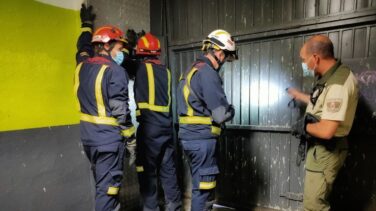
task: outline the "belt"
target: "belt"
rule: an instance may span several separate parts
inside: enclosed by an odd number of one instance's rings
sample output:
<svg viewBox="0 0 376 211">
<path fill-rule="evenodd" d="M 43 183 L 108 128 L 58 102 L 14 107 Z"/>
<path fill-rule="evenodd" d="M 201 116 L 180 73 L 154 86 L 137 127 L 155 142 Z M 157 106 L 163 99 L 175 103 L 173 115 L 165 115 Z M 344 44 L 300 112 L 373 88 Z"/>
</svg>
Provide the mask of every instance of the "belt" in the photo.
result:
<svg viewBox="0 0 376 211">
<path fill-rule="evenodd" d="M 182 124 L 188 124 L 194 125 L 192 124 L 206 125 L 210 125 L 211 127 L 211 133 L 219 136 L 221 133 L 221 128 L 218 126 L 213 125 L 212 121 L 210 117 L 200 116 L 180 116 L 179 119 L 179 123 Z"/>
<path fill-rule="evenodd" d="M 347 149 L 347 140 L 348 140 L 347 136 L 343 136 L 345 137 L 334 137 L 328 140 L 317 138 L 314 137 L 310 138 L 309 143 L 313 145 L 321 145 L 325 147 L 328 151 L 332 151 L 336 149 L 337 145 L 341 142 L 343 143 L 343 145 L 341 149 Z"/>
</svg>

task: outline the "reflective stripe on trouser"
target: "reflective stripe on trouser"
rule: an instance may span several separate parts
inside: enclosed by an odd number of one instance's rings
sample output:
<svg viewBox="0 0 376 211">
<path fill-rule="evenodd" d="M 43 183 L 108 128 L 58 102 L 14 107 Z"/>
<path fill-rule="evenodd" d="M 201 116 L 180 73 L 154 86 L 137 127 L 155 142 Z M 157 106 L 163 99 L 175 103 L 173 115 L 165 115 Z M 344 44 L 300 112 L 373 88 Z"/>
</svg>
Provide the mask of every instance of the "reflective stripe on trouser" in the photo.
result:
<svg viewBox="0 0 376 211">
<path fill-rule="evenodd" d="M 198 211 L 207 210 L 212 206 L 207 204 L 209 196 L 213 194 L 216 186 L 216 177 L 219 173 L 217 164 L 216 151 L 216 146 L 217 142 L 216 139 L 205 139 L 203 140 L 182 140 L 183 147 L 186 155 L 189 158 L 192 175 L 192 196 L 191 211 Z"/>
<path fill-rule="evenodd" d="M 116 143 L 94 147 L 90 146 L 84 146 L 85 152 L 91 163 L 95 181 L 96 185 L 95 210 L 110 211 L 114 210 L 119 203 L 117 196 L 120 188 L 121 182 L 123 175 L 123 168 L 124 148 L 124 143 L 116 142 Z"/>
<path fill-rule="evenodd" d="M 309 162 L 313 166 L 321 167 L 318 169 L 309 169 L 307 165 L 305 173 L 306 171 L 304 186 L 304 198 L 303 203 L 305 211 L 330 211 L 330 205 L 328 201 L 328 198 L 331 192 L 333 184 L 338 173 L 340 169 L 343 165 L 347 155 L 347 150 L 336 149 L 333 151 L 329 151 L 322 145 L 315 145 L 310 147 L 307 154 L 306 166 Z"/>
<path fill-rule="evenodd" d="M 141 194 L 143 199 L 143 210 L 159 210 L 158 205 L 157 172 L 159 172 L 159 176 L 163 188 L 168 210 L 174 211 L 176 210 L 180 210 L 181 206 L 181 192 L 177 180 L 175 161 L 175 153 L 171 128 L 161 128 L 151 124 L 141 123 L 140 124 L 137 130 L 137 152 L 136 169 L 138 173 Z"/>
</svg>

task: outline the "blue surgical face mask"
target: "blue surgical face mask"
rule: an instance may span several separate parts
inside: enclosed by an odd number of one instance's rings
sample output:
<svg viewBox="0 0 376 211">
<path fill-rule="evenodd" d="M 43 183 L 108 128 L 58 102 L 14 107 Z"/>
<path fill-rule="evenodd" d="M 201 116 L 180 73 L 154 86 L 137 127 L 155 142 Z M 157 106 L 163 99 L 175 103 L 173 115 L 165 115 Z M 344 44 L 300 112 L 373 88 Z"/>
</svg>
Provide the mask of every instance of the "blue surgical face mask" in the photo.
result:
<svg viewBox="0 0 376 211">
<path fill-rule="evenodd" d="M 124 59 L 124 55 L 123 52 L 119 51 L 118 51 L 115 56 L 114 58 L 113 56 L 113 60 L 119 65 L 121 65 Z"/>
<path fill-rule="evenodd" d="M 302 63 L 303 75 L 303 77 L 313 77 L 314 75 L 314 69 L 316 68 L 312 69 L 309 69 L 307 63 Z"/>
</svg>

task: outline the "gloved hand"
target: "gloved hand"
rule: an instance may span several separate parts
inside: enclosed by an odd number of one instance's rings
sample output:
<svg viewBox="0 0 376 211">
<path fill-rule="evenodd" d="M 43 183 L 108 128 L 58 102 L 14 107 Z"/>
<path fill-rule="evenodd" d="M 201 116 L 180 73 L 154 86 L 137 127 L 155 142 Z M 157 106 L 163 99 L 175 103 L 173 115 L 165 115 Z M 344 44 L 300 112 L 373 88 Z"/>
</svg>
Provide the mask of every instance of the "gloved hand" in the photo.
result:
<svg viewBox="0 0 376 211">
<path fill-rule="evenodd" d="M 84 5 L 83 3 L 80 12 L 81 23 L 81 27 L 93 27 L 93 22 L 95 18 L 95 14 L 93 13 L 92 12 L 92 6 L 86 7 L 85 3 Z"/>
<path fill-rule="evenodd" d="M 318 118 L 313 115 L 309 113 L 306 113 L 303 118 L 299 119 L 293 126 L 292 124 L 291 131 L 292 135 L 293 135 L 297 138 L 303 138 L 308 139 L 311 137 L 306 131 L 306 127 L 308 123 L 316 123 L 320 121 Z"/>
<path fill-rule="evenodd" d="M 144 30 L 143 30 L 137 33 L 137 41 L 139 39 L 146 34 Z"/>
<path fill-rule="evenodd" d="M 291 134 L 297 138 L 299 139 L 304 138 L 308 138 L 309 135 L 307 134 L 306 129 L 306 118 L 304 115 L 304 117 L 298 120 L 297 121 L 296 123 L 292 125 L 291 130 Z"/>
<path fill-rule="evenodd" d="M 127 140 L 126 144 L 127 154 L 127 158 L 129 158 L 129 166 L 132 166 L 136 160 L 136 139 L 134 138 Z"/>
<path fill-rule="evenodd" d="M 132 49 L 136 46 L 137 42 L 137 36 L 136 32 L 132 29 L 128 29 L 126 33 L 127 39 L 128 37 L 128 42 L 130 49 Z"/>
<path fill-rule="evenodd" d="M 231 114 L 232 118 L 235 114 L 235 109 L 233 105 L 231 104 L 230 103 L 228 110 Z"/>
<path fill-rule="evenodd" d="M 316 123 L 320 121 L 318 118 L 313 115 L 309 113 L 306 113 L 305 118 L 306 124 L 311 123 Z"/>
</svg>

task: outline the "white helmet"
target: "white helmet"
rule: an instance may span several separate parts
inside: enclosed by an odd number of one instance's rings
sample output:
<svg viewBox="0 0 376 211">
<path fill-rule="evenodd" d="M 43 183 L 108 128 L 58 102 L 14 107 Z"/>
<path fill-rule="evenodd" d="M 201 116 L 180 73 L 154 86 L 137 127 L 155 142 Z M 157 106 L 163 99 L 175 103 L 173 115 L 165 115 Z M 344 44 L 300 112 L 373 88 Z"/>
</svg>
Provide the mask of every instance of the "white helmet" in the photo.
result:
<svg viewBox="0 0 376 211">
<path fill-rule="evenodd" d="M 235 42 L 231 35 L 226 31 L 225 30 L 217 29 L 210 33 L 204 41 L 203 39 L 203 44 L 202 49 L 203 51 L 207 51 L 209 49 L 219 50 L 223 50 L 225 52 L 227 61 L 231 61 L 237 59 L 239 59 L 238 58 L 235 46 Z"/>
</svg>

